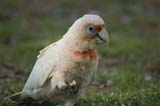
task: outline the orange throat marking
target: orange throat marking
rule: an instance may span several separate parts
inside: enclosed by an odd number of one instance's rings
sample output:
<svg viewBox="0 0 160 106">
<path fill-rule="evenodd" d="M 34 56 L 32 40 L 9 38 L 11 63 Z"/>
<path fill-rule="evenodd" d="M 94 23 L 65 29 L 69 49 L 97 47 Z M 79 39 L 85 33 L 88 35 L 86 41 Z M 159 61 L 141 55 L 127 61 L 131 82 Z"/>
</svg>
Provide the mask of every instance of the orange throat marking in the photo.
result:
<svg viewBox="0 0 160 106">
<path fill-rule="evenodd" d="M 97 50 L 92 49 L 91 50 L 81 51 L 73 51 L 73 55 L 77 57 L 79 57 L 83 59 L 84 59 L 88 58 L 92 60 L 92 59 L 96 59 L 98 55 L 96 51 Z"/>
</svg>

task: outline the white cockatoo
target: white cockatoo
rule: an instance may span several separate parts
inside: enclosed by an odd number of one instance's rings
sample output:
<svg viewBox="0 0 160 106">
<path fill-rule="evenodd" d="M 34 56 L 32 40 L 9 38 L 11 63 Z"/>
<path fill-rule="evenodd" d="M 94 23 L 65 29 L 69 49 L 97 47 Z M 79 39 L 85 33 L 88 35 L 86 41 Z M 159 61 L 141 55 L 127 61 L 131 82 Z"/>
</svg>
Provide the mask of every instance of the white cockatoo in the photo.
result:
<svg viewBox="0 0 160 106">
<path fill-rule="evenodd" d="M 64 37 L 55 43 L 51 44 L 43 49 L 38 56 L 37 60 L 29 77 L 22 91 L 12 96 L 11 99 L 18 97 L 19 97 L 19 100 L 23 100 L 26 101 L 30 99 L 36 100 L 40 100 L 41 99 L 54 101 L 55 100 L 60 101 L 64 103 L 64 106 L 74 106 L 74 105 L 76 101 L 84 92 L 86 87 L 89 85 L 97 70 L 99 57 L 97 51 L 97 46 L 98 44 L 107 43 L 109 42 L 108 34 L 107 33 L 103 19 L 99 16 L 97 15 L 87 14 L 80 18 L 75 21 L 72 26 L 68 29 L 67 33 L 63 36 Z"/>
</svg>

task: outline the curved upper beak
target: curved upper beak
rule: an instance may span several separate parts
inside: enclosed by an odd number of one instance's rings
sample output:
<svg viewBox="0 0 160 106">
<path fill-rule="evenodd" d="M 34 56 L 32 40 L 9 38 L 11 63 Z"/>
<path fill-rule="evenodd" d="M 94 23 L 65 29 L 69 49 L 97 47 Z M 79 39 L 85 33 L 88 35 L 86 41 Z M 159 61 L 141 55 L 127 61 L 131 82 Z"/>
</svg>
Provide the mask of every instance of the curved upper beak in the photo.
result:
<svg viewBox="0 0 160 106">
<path fill-rule="evenodd" d="M 105 28 L 106 27 L 102 27 L 102 29 L 97 33 L 96 38 L 96 43 L 98 44 L 107 43 L 108 46 L 109 42 L 109 38 L 108 33 Z"/>
</svg>

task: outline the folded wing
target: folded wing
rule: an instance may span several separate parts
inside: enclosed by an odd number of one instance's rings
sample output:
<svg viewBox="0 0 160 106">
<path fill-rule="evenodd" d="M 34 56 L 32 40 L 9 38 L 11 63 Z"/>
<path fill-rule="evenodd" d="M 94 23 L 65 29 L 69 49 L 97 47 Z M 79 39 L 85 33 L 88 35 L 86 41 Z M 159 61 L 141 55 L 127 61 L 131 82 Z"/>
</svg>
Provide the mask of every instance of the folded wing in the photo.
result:
<svg viewBox="0 0 160 106">
<path fill-rule="evenodd" d="M 56 55 L 58 51 L 57 48 L 57 44 L 55 43 L 53 44 L 52 44 L 48 46 L 42 50 L 41 50 L 37 60 L 29 77 L 26 83 L 22 92 L 22 97 L 26 97 L 29 96 L 35 99 L 40 97 L 38 97 L 38 92 L 40 91 L 42 87 L 45 83 L 47 79 L 49 79 L 51 74 L 55 71 L 56 63 L 56 57 L 57 57 Z"/>
</svg>

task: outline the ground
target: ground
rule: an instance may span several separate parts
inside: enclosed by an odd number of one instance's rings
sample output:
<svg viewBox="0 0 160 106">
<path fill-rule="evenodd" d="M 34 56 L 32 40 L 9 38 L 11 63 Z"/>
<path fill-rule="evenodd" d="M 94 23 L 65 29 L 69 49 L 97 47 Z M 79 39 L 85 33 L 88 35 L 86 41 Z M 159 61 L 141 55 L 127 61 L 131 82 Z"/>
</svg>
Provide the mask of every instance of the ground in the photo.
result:
<svg viewBox="0 0 160 106">
<path fill-rule="evenodd" d="M 160 22 L 158 12 L 159 11 L 158 7 L 160 3 L 158 0 L 152 1 L 149 0 L 143 4 L 142 1 L 139 1 L 132 3 L 122 0 L 124 2 L 115 2 L 111 1 L 107 3 L 100 3 L 104 5 L 97 4 L 97 1 L 93 0 L 95 2 L 90 5 L 85 4 L 85 6 L 82 12 L 76 8 L 70 16 L 69 9 L 63 5 L 71 6 L 71 9 L 72 8 L 81 7 L 82 2 L 78 0 L 78 3 L 73 2 L 75 5 L 75 7 L 70 5 L 73 3 L 71 2 L 63 2 L 61 5 L 56 6 L 62 7 L 61 11 L 54 10 L 59 14 L 55 16 L 47 16 L 43 17 L 38 15 L 36 18 L 32 16 L 24 16 L 19 18 L 15 18 L 8 16 L 7 17 L 3 14 L 0 14 L 0 106 L 50 106 L 54 104 L 46 101 L 40 102 L 34 102 L 29 104 L 25 103 L 23 104 L 15 103 L 5 100 L 5 96 L 6 97 L 15 93 L 21 91 L 33 66 L 39 52 L 43 48 L 49 44 L 61 38 L 63 34 L 67 31 L 68 27 L 73 23 L 76 18 L 85 13 L 87 7 L 93 8 L 104 18 L 110 38 L 110 43 L 109 47 L 105 46 L 99 46 L 100 64 L 98 72 L 96 77 L 92 84 L 89 86 L 87 94 L 87 99 L 82 99 L 76 102 L 76 106 L 160 106 L 160 34 Z M 68 15 L 65 19 L 63 15 Z"/>
</svg>

